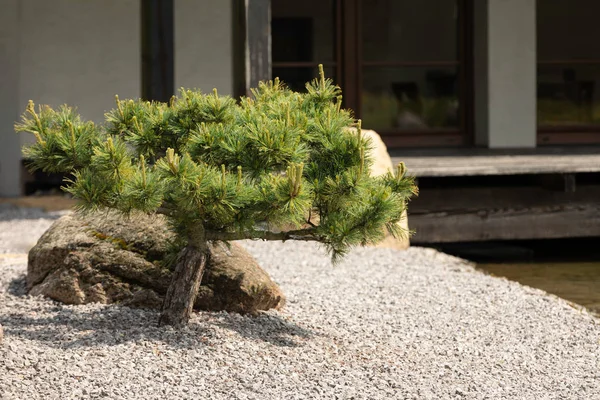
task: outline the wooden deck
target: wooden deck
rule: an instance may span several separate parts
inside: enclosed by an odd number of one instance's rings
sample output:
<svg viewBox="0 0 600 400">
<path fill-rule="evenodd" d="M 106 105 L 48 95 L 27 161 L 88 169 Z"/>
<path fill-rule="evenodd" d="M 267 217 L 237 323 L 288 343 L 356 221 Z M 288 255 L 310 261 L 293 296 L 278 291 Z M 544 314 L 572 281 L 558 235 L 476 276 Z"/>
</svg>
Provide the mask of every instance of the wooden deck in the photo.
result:
<svg viewBox="0 0 600 400">
<path fill-rule="evenodd" d="M 416 244 L 430 243 L 589 237 L 600 237 L 600 178 L 580 173 L 600 172 L 600 147 L 582 148 L 546 148 L 531 150 L 456 150 L 390 151 L 394 164 L 404 160 L 410 175 L 418 177 L 420 194 L 410 202 L 408 210 L 410 228 L 417 232 L 411 241 Z M 479 176 L 491 179 L 471 179 Z"/>
<path fill-rule="evenodd" d="M 389 150 L 394 165 L 401 161 L 405 162 L 410 175 L 417 177 L 448 177 L 498 175 L 547 174 L 562 174 L 600 172 L 600 147 L 588 147 L 584 148 L 545 148 L 529 150 L 496 150 L 480 149 L 458 150 L 447 149 L 441 150 Z"/>
</svg>

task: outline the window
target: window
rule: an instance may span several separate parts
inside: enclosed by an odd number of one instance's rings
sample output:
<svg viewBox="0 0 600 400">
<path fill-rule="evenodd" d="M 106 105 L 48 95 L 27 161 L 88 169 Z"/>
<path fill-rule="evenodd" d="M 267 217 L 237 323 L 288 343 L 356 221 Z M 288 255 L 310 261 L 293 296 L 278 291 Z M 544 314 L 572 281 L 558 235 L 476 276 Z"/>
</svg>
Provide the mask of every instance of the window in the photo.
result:
<svg viewBox="0 0 600 400">
<path fill-rule="evenodd" d="M 466 127 L 467 86 L 466 40 L 467 0 L 351 0 L 307 1 L 272 0 L 272 41 L 273 77 L 279 77 L 295 90 L 301 90 L 306 81 L 316 76 L 318 63 L 324 64 L 326 73 L 343 88 L 345 106 L 353 109 L 365 128 L 373 129 L 380 133 L 388 146 L 420 146 L 437 145 L 454 146 L 467 144 Z"/>
<path fill-rule="evenodd" d="M 292 89 L 298 91 L 303 91 L 305 83 L 318 76 L 318 65 L 323 63 L 326 76 L 333 79 L 337 78 L 337 69 L 339 65 L 339 50 L 336 39 L 340 6 L 340 1 L 332 0 L 306 0 L 300 1 L 278 0 L 272 0 L 271 7 L 272 20 L 271 24 L 272 34 L 272 77 L 278 77 Z"/>
<path fill-rule="evenodd" d="M 596 0 L 537 0 L 537 51 L 538 55 L 537 76 L 537 96 L 538 142 L 553 144 L 563 143 L 600 142 L 600 42 L 600 25 L 597 20 L 600 10 L 600 3 Z"/>
<path fill-rule="evenodd" d="M 460 109 L 462 105 L 460 100 L 461 67 L 459 45 L 460 40 L 459 27 L 460 2 L 456 0 L 431 0 L 409 1 L 385 0 L 362 0 L 360 13 L 361 27 L 361 53 L 359 57 L 359 73 L 362 79 L 359 107 L 364 126 L 374 129 L 388 136 L 445 134 L 453 136 L 460 141 L 461 120 Z"/>
</svg>

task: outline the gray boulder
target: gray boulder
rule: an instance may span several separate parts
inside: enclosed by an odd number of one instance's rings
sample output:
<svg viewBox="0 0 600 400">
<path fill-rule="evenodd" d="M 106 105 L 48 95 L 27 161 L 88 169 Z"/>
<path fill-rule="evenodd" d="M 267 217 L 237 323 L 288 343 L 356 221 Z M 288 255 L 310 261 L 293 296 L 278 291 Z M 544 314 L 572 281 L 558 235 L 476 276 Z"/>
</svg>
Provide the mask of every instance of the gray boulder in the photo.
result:
<svg viewBox="0 0 600 400">
<path fill-rule="evenodd" d="M 113 213 L 99 213 L 82 217 L 72 213 L 57 220 L 29 252 L 27 282 L 30 295 L 43 295 L 65 304 L 114 303 L 134 307 L 159 309 L 171 279 L 172 271 L 164 264 L 173 236 L 162 217 L 141 215 L 126 217 Z M 234 243 L 228 248 L 224 243 L 212 243 L 210 247 L 210 260 L 204 275 L 199 293 L 195 302 L 195 309 L 249 313 L 281 307 L 285 304 L 284 295 L 270 277 L 242 247 Z"/>
</svg>

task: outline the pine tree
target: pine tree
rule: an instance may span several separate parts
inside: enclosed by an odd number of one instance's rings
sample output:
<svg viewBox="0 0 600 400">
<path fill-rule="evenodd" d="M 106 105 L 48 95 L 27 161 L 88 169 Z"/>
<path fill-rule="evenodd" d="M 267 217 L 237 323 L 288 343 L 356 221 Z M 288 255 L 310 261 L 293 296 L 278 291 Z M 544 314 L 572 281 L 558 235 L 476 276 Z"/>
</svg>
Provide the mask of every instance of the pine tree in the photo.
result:
<svg viewBox="0 0 600 400">
<path fill-rule="evenodd" d="M 188 321 L 207 260 L 207 242 L 247 239 L 316 241 L 325 245 L 335 262 L 354 246 L 376 243 L 384 238 L 386 231 L 397 237 L 408 235 L 398 227 L 407 202 L 417 190 L 403 165 L 381 177 L 369 176 L 371 141 L 362 136 L 360 120 L 356 122 L 350 111 L 341 108 L 341 90 L 325 77 L 320 66 L 320 77 L 306 84 L 306 93 L 291 92 L 278 79 L 262 83 L 252 93 L 236 102 L 233 98 L 184 89 L 168 103 L 116 99 L 116 107 L 105 115 L 106 122 L 101 126 L 82 120 L 72 107 L 63 106 L 55 110 L 46 106 L 35 108 L 31 100 L 15 131 L 35 134 L 36 143 L 22 150 L 31 169 L 66 175 L 64 190 L 79 200 L 78 211 L 85 212 L 108 208 L 129 214 L 137 212 L 164 214 L 178 239 L 179 249 L 175 261 L 173 279 L 166 295 L 159 324 L 182 325 Z"/>
</svg>

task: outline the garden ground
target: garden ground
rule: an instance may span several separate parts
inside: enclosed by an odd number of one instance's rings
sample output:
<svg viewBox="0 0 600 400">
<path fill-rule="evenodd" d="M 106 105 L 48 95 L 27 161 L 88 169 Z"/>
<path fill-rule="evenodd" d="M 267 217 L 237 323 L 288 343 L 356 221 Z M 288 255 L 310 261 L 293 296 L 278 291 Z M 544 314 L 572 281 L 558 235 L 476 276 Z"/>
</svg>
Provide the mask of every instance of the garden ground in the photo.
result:
<svg viewBox="0 0 600 400">
<path fill-rule="evenodd" d="M 281 312 L 271 311 L 255 317 L 224 313 L 196 313 L 185 329 L 157 328 L 157 312 L 102 305 L 67 306 L 39 297 L 25 296 L 26 251 L 60 213 L 52 213 L 0 204 L 0 322 L 6 335 L 0 349 L 0 399 L 193 399 L 591 399 L 600 398 L 600 321 L 584 310 L 559 298 L 514 282 L 480 273 L 465 261 L 428 249 L 413 247 L 407 251 L 367 248 L 353 251 L 340 265 L 333 267 L 324 251 L 313 243 L 242 242 L 287 294 L 288 303 Z"/>
</svg>

